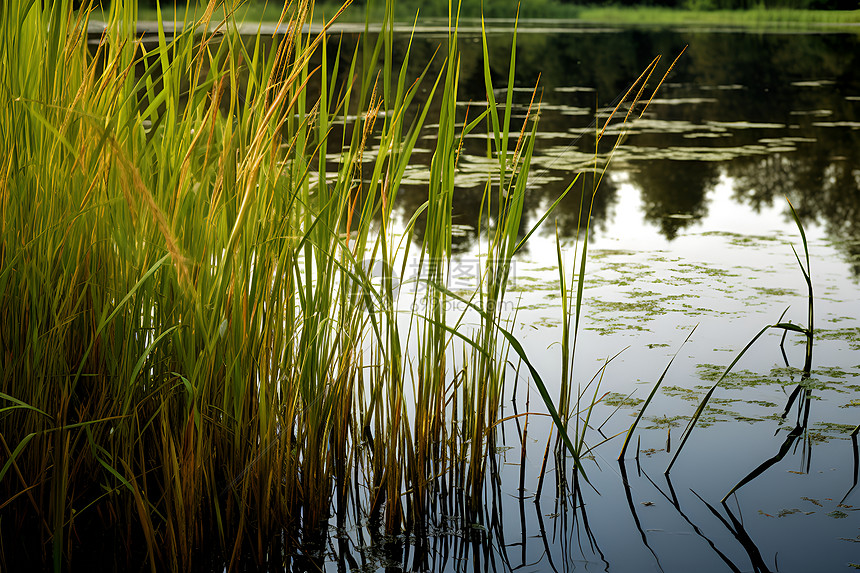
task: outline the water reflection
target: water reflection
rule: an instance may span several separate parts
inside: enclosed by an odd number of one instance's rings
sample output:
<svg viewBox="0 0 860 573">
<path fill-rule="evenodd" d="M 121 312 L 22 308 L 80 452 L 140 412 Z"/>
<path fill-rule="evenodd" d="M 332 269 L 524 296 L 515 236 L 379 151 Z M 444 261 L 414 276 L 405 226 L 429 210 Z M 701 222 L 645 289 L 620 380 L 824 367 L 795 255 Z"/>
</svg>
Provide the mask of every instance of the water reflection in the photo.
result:
<svg viewBox="0 0 860 573">
<path fill-rule="evenodd" d="M 853 461 L 853 481 L 851 486 L 845 495 L 840 501 L 840 505 L 844 504 L 844 503 L 855 489 L 860 479 L 860 450 L 858 450 L 858 432 L 860 432 L 860 425 L 858 425 L 851 434 Z"/>
<path fill-rule="evenodd" d="M 644 204 L 643 224 L 655 225 L 671 241 L 709 214 L 708 196 L 721 176 L 734 181 L 734 199 L 757 210 L 789 196 L 804 220 L 820 222 L 839 246 L 856 276 L 860 273 L 860 134 L 860 79 L 857 75 L 858 36 L 847 34 L 767 34 L 648 30 L 573 30 L 569 33 L 529 33 L 526 28 L 518 39 L 515 103 L 523 108 L 529 103 L 540 72 L 541 117 L 532 177 L 531 222 L 567 187 L 578 171 L 593 169 L 595 119 L 657 53 L 675 54 L 688 44 L 689 48 L 643 120 L 628 129 L 610 172 L 628 179 L 641 192 Z M 464 226 L 454 242 L 458 251 L 468 251 L 481 228 L 477 220 L 485 185 L 484 168 L 485 139 L 468 138 L 464 143 L 459 186 L 454 195 L 454 219 Z M 467 32 L 461 44 L 461 98 L 480 109 L 484 87 L 479 41 Z M 572 237 L 582 225 L 582 195 L 590 192 L 588 185 L 565 198 L 555 216 L 561 233 Z M 604 178 L 601 191 L 596 195 L 591 219 L 598 234 L 605 226 L 618 199 L 610 178 Z M 511 36 L 499 33 L 490 37 L 490 55 L 499 83 L 505 82 Z M 402 216 L 405 222 L 423 201 L 425 188 L 419 172 L 415 184 L 404 186 Z M 419 63 L 432 54 L 439 38 L 419 38 L 412 45 L 414 74 L 420 73 Z M 432 150 L 432 133 L 418 146 Z M 604 160 L 609 148 L 598 150 Z"/>
<path fill-rule="evenodd" d="M 839 142 L 825 136 L 809 147 L 808 152 L 803 154 L 777 154 L 766 158 L 742 161 L 730 166 L 730 173 L 737 178 L 735 193 L 737 200 L 748 205 L 757 211 L 770 205 L 784 195 L 790 198 L 801 216 L 807 220 L 820 222 L 850 265 L 854 276 L 860 275 L 860 168 L 860 142 L 856 130 L 852 130 L 850 141 Z"/>
<path fill-rule="evenodd" d="M 709 510 L 726 528 L 744 550 L 753 569 L 757 573 L 768 573 L 771 571 L 766 564 L 757 545 L 747 532 L 742 520 L 739 520 L 724 502 L 721 504 L 728 518 L 728 520 L 723 517 L 717 509 L 702 498 L 695 492 L 693 492 Z M 738 566 L 732 565 L 733 570 L 738 571 Z M 720 557 L 725 557 L 721 552 Z"/>
<path fill-rule="evenodd" d="M 630 180 L 640 191 L 645 208 L 644 220 L 657 226 L 668 240 L 674 240 L 684 229 L 697 222 L 707 215 L 706 196 L 716 185 L 720 177 L 719 165 L 711 162 L 690 161 L 657 160 L 638 164 L 635 171 L 630 171 Z"/>
<path fill-rule="evenodd" d="M 644 205 L 642 225 L 654 225 L 671 241 L 709 215 L 709 194 L 721 177 L 733 181 L 734 200 L 757 211 L 789 197 L 805 222 L 820 222 L 850 264 L 853 276 L 860 276 L 860 117 L 860 36 L 854 34 L 707 32 L 692 30 L 567 28 L 536 29 L 525 22 L 518 36 L 512 133 L 517 133 L 532 97 L 541 104 L 539 129 L 535 145 L 526 230 L 567 187 L 578 173 L 602 169 L 616 137 L 624 141 L 596 195 L 591 213 L 593 229 L 598 235 L 609 226 L 618 199 L 614 180 L 628 180 L 640 191 Z M 469 136 L 463 143 L 452 209 L 459 231 L 451 243 L 456 253 L 470 251 L 483 227 L 477 219 L 486 187 L 486 138 Z M 619 131 L 610 131 L 598 150 L 594 147 L 597 118 L 605 114 L 656 54 L 676 55 L 689 46 L 643 119 Z M 460 48 L 460 117 L 475 117 L 486 105 L 479 28 L 463 27 Z M 426 198 L 427 171 L 436 140 L 431 128 L 419 140 L 399 198 L 401 219 L 405 224 Z M 429 61 L 428 79 L 440 70 L 445 56 L 437 51 L 445 39 L 437 34 L 419 34 L 412 38 L 402 33 L 393 39 L 402 54 L 411 51 L 406 77 L 418 78 Z M 593 185 L 589 181 L 563 199 L 555 216 L 562 237 L 573 237 L 582 226 Z M 505 86 L 512 36 L 496 27 L 489 36 L 489 52 L 493 76 Z M 352 53 L 359 33 L 330 34 L 330 48 Z M 331 141 L 349 140 L 356 118 L 346 118 L 332 130 Z M 348 57 L 331 74 L 343 87 L 350 81 Z M 415 93 L 414 108 L 418 111 L 431 94 L 429 83 Z M 311 100 L 319 88 L 317 75 L 307 84 Z M 430 118 L 438 111 L 438 100 L 431 103 Z M 373 149 L 366 153 L 365 162 L 373 161 Z M 420 224 L 414 238 L 423 239 Z M 507 94 L 499 90 L 497 97 L 501 102 Z M 336 169 L 336 156 L 329 157 Z"/>
</svg>

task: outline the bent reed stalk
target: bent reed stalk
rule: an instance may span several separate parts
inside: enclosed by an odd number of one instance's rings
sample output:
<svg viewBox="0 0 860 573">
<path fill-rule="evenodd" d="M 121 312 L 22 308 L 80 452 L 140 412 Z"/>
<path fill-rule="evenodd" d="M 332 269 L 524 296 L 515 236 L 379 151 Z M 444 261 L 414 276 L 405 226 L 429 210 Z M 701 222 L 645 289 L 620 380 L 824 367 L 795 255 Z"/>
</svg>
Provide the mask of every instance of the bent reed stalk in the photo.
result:
<svg viewBox="0 0 860 573">
<path fill-rule="evenodd" d="M 408 52 L 399 71 L 394 63 L 392 2 L 376 37 L 366 32 L 357 52 L 342 54 L 327 26 L 307 34 L 315 9 L 310 0 L 294 0 L 284 8 L 277 36 L 240 37 L 231 15 L 237 6 L 212 0 L 172 33 L 159 21 L 155 42 L 138 38 L 135 2 L 113 1 L 104 35 L 93 52 L 87 45 L 88 9 L 74 10 L 71 0 L 9 0 L 3 6 L 0 51 L 0 214 L 0 460 L 0 534 L 24 539 L 22 553 L 4 544 L 3 561 L 45 546 L 56 571 L 112 525 L 122 530 L 111 543 L 128 549 L 126 561 L 179 571 L 200 565 L 199 547 L 217 545 L 220 563 L 269 562 L 309 544 L 334 507 L 340 521 L 351 506 L 391 532 L 420 529 L 442 494 L 463 490 L 474 508 L 479 504 L 511 348 L 525 360 L 572 454 L 582 449 L 582 437 L 573 447 L 546 387 L 512 335 L 500 326 L 507 275 L 516 252 L 534 140 L 535 110 L 530 110 L 513 152 L 509 151 L 513 57 L 505 106 L 496 105 L 488 60 L 484 62 L 488 109 L 463 123 L 457 113 L 457 14 L 452 10 L 445 66 L 438 76 L 407 77 Z M 498 170 L 489 173 L 482 217 L 495 222 L 486 253 L 486 275 L 465 307 L 480 315 L 478 330 L 469 333 L 445 308 L 453 293 L 444 285 L 451 254 L 451 201 L 460 143 L 465 134 L 488 125 L 488 155 L 498 161 Z M 392 222 L 397 192 L 436 94 L 442 103 L 427 199 L 401 231 Z M 427 286 L 421 312 L 404 313 L 391 269 L 405 268 L 413 228 L 427 219 L 419 255 Z M 406 113 L 421 88 L 432 92 L 416 113 Z M 380 281 L 371 270 L 377 263 L 387 270 Z M 459 367 L 450 362 L 457 351 L 465 356 Z M 566 397 L 563 417 L 575 410 Z"/>
</svg>

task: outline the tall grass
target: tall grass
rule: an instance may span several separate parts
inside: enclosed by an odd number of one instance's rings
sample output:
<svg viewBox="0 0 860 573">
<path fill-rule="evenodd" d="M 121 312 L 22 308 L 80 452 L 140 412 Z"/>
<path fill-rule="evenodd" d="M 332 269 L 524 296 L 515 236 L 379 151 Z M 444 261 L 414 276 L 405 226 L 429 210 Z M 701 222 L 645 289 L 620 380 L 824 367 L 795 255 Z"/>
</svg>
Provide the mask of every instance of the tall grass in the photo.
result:
<svg viewBox="0 0 860 573">
<path fill-rule="evenodd" d="M 277 36 L 239 37 L 232 15 L 238 6 L 212 0 L 173 34 L 160 24 L 154 42 L 137 38 L 135 2 L 113 1 L 106 32 L 94 52 L 87 47 L 87 9 L 73 11 L 71 1 L 10 0 L 3 5 L 0 47 L 0 214 L 0 451 L 0 534 L 23 538 L 20 551 L 5 545 L 3 559 L 11 562 L 45 546 L 57 571 L 110 526 L 124 528 L 114 541 L 154 569 L 186 570 L 200 565 L 200 546 L 219 547 L 213 559 L 234 566 L 241 558 L 268 563 L 309 545 L 334 508 L 340 521 L 350 508 L 391 532 L 420 529 L 440 498 L 461 490 L 473 509 L 479 506 L 511 350 L 526 363 L 569 451 L 576 457 L 584 445 L 567 437 L 566 422 L 576 409 L 566 392 L 560 417 L 544 382 L 504 323 L 502 310 L 511 260 L 526 240 L 519 238 L 533 146 L 536 100 L 517 136 L 511 118 L 514 57 L 510 59 L 507 102 L 495 102 L 489 62 L 485 61 L 486 109 L 465 121 L 458 107 L 457 6 L 453 6 L 441 73 L 407 77 L 408 52 L 398 70 L 393 47 L 393 2 L 387 2 L 380 34 L 366 34 L 356 53 L 343 52 L 327 25 L 310 35 L 302 27 L 315 17 L 312 1 L 295 0 L 284 7 Z M 486 126 L 493 169 L 488 175 L 482 215 L 490 224 L 481 283 L 469 299 L 446 287 L 451 258 L 451 204 L 461 137 Z M 441 102 L 427 198 L 402 231 L 392 222 L 398 189 L 433 101 Z M 406 302 L 394 276 L 410 255 L 412 230 L 426 225 L 418 254 L 424 290 Z M 431 96 L 412 113 L 418 89 L 427 89 Z M 479 317 L 475 330 L 461 328 L 467 312 Z M 451 299 L 463 304 L 459 316 L 446 310 Z"/>
</svg>

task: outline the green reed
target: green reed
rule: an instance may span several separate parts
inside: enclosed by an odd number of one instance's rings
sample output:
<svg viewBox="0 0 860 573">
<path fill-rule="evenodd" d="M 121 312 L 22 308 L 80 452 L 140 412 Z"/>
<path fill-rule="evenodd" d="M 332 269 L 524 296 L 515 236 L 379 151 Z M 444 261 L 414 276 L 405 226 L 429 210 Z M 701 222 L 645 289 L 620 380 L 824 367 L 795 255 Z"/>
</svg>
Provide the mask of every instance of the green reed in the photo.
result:
<svg viewBox="0 0 860 573">
<path fill-rule="evenodd" d="M 76 540 L 109 525 L 126 528 L 121 543 L 144 554 L 151 569 L 187 570 L 200 561 L 195 549 L 214 540 L 230 566 L 247 557 L 261 563 L 311 540 L 333 509 L 358 508 L 390 532 L 419 528 L 441 493 L 461 488 L 474 506 L 480 502 L 511 351 L 523 360 L 577 465 L 584 441 L 567 437 L 567 420 L 576 409 L 565 391 L 561 410 L 516 338 L 504 326 L 503 305 L 512 258 L 547 215 L 519 239 L 533 146 L 537 100 L 510 149 L 514 56 L 510 61 L 506 102 L 495 102 L 485 34 L 486 109 L 463 121 L 458 112 L 457 7 L 452 6 L 441 71 L 408 78 L 409 51 L 397 69 L 393 44 L 394 3 L 387 2 L 380 34 L 366 32 L 355 53 L 344 52 L 327 26 L 309 35 L 302 27 L 316 17 L 312 1 L 295 0 L 283 9 L 278 36 L 240 37 L 232 16 L 238 5 L 212 0 L 171 33 L 159 22 L 155 42 L 138 41 L 135 2 L 113 1 L 104 36 L 94 52 L 87 47 L 88 9 L 73 11 L 71 1 L 9 0 L 2 9 L 0 49 L 0 214 L 0 450 L 0 527 L 4 538 L 22 523 L 21 537 L 50 545 L 56 571 L 73 559 Z M 488 223 L 483 278 L 470 298 L 450 291 L 446 279 L 451 260 L 451 205 L 462 137 L 485 126 L 495 168 L 489 172 L 481 217 Z M 441 103 L 426 201 L 400 230 L 393 219 L 399 188 L 432 105 Z M 419 259 L 423 288 L 408 301 L 396 282 L 411 255 Z M 408 113 L 420 88 L 431 93 L 416 113 Z M 575 312 L 579 316 L 584 266 L 578 278 Z M 413 229 L 424 224 L 423 241 L 412 247 Z M 464 328 L 470 313 L 479 317 L 475 329 Z M 463 305 L 460 314 L 448 311 L 450 301 Z M 292 531 L 284 548 L 279 534 Z"/>
<path fill-rule="evenodd" d="M 767 325 L 757 332 L 753 337 L 735 357 L 712 386 L 705 394 L 684 430 L 678 447 L 665 472 L 668 475 L 702 414 L 706 409 L 711 398 L 724 379 L 728 376 L 734 367 L 761 336 L 772 329 L 783 330 L 781 345 L 784 344 L 786 333 L 793 332 L 801 334 L 806 338 L 804 364 L 802 372 L 804 380 L 811 376 L 814 339 L 814 300 L 809 248 L 805 231 L 799 216 L 790 201 L 787 200 L 794 221 L 800 235 L 804 256 L 802 260 L 795 247 L 791 246 L 807 287 L 807 318 L 808 322 L 806 327 L 789 322 L 782 322 L 787 310 L 783 311 L 776 323 Z M 733 492 L 746 482 L 740 482 L 725 497 L 723 501 Z"/>
</svg>

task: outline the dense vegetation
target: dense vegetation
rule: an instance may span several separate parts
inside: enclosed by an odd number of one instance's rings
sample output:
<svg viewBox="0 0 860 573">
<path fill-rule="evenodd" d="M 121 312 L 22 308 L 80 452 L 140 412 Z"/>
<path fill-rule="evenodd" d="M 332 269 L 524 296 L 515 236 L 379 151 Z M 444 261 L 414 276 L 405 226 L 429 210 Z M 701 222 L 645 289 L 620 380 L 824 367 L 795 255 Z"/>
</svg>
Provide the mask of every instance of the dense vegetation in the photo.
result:
<svg viewBox="0 0 860 573">
<path fill-rule="evenodd" d="M 387 3 L 381 33 L 365 37 L 356 52 L 340 52 L 336 35 L 301 33 L 313 6 L 304 0 L 285 8 L 281 35 L 241 37 L 232 26 L 230 6 L 213 0 L 184 31 L 138 38 L 136 5 L 115 2 L 100 42 L 88 44 L 86 10 L 75 11 L 70 0 L 39 2 L 12 0 L 0 11 L 0 141 L 5 152 L 0 165 L 0 534 L 0 561 L 7 567 L 41 562 L 59 571 L 78 556 L 160 569 L 182 570 L 243 559 L 278 564 L 300 546 L 305 553 L 333 510 L 341 522 L 349 512 L 378 525 L 380 532 L 421 531 L 443 498 L 460 514 L 482 507 L 482 487 L 491 468 L 501 392 L 516 360 L 537 385 L 572 468 L 579 466 L 589 405 L 570 382 L 583 275 L 560 276 L 563 319 L 561 391 L 551 397 L 516 339 L 504 328 L 507 279 L 512 258 L 531 233 L 520 233 L 533 139 L 535 109 L 512 115 L 514 56 L 507 63 L 507 101 L 496 103 L 493 76 L 484 47 L 485 105 L 465 117 L 457 101 L 459 74 L 456 20 L 440 49 L 447 63 L 436 73 L 408 74 L 409 45 L 402 66 L 393 64 L 393 3 Z M 486 132 L 487 171 L 480 213 L 485 230 L 481 280 L 471 295 L 455 294 L 445 285 L 451 255 L 453 179 L 462 138 L 474 130 Z M 403 229 L 391 217 L 418 133 L 424 128 L 435 132 L 425 199 Z M 406 265 L 413 248 L 422 286 L 405 295 L 390 270 Z M 639 97 L 656 60 L 627 95 Z M 434 125 L 424 127 L 432 104 Z"/>
</svg>

